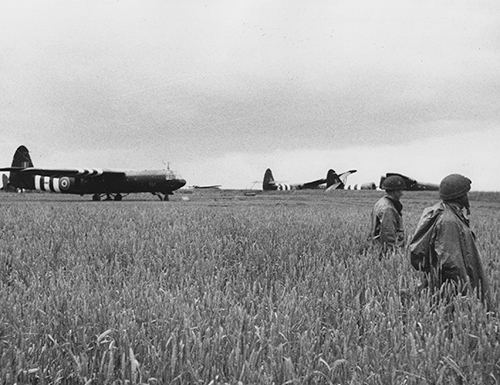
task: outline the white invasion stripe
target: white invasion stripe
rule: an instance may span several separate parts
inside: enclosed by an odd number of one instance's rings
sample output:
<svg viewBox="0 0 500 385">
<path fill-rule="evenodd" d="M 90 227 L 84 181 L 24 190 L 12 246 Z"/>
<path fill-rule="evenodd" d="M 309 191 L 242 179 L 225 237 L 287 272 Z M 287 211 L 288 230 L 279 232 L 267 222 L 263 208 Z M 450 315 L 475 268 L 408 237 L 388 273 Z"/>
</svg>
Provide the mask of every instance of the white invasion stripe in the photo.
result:
<svg viewBox="0 0 500 385">
<path fill-rule="evenodd" d="M 44 184 L 43 187 L 44 191 L 50 191 L 50 177 L 44 177 L 43 180 Z"/>
<path fill-rule="evenodd" d="M 83 169 L 79 169 L 77 170 L 79 174 L 84 174 L 85 172 L 85 170 Z"/>
<path fill-rule="evenodd" d="M 53 178 L 53 187 L 54 191 L 59 193 L 61 192 L 59 184 L 60 178 Z"/>
<path fill-rule="evenodd" d="M 41 191 L 41 187 L 40 183 L 41 177 L 40 175 L 35 175 L 34 183 L 35 185 L 35 190 Z"/>
<path fill-rule="evenodd" d="M 103 170 L 101 169 L 96 169 L 97 173 L 97 175 L 102 175 L 103 174 Z"/>
<path fill-rule="evenodd" d="M 291 186 L 288 184 L 279 184 L 278 186 L 278 190 L 284 191 L 288 191 L 291 190 Z"/>
</svg>

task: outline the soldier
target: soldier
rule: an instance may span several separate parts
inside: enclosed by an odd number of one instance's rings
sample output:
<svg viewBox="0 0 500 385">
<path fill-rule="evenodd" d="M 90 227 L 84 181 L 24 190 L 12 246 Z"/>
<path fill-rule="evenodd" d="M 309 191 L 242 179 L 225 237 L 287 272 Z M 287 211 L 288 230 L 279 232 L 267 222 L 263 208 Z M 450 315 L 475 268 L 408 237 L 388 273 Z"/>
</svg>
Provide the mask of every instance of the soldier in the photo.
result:
<svg viewBox="0 0 500 385">
<path fill-rule="evenodd" d="M 412 266 L 416 269 L 425 272 L 425 278 L 423 287 L 427 287 L 433 292 L 437 290 L 445 289 L 447 295 L 460 293 L 465 294 L 470 286 L 477 291 L 478 295 L 489 309 L 491 304 L 488 284 L 484 273 L 475 241 L 475 236 L 469 226 L 468 216 L 470 212 L 468 193 L 471 183 L 470 179 L 458 174 L 450 174 L 441 181 L 439 191 L 441 201 L 433 206 L 425 208 L 409 247 Z"/>
<path fill-rule="evenodd" d="M 402 206 L 400 199 L 406 186 L 404 179 L 398 175 L 393 175 L 385 178 L 381 186 L 387 193 L 379 200 L 375 203 L 371 216 L 371 226 L 370 237 L 372 241 L 382 247 L 381 254 L 396 247 L 404 246 L 404 232 L 402 214 Z"/>
</svg>

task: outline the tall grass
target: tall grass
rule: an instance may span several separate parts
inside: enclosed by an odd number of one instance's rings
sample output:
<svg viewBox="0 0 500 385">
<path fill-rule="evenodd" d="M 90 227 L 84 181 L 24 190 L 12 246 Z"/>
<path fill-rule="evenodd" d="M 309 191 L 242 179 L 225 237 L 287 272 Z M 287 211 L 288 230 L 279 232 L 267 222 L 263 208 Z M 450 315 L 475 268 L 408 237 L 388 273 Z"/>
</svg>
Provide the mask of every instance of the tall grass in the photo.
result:
<svg viewBox="0 0 500 385">
<path fill-rule="evenodd" d="M 500 380 L 500 332 L 498 319 L 473 298 L 457 298 L 453 314 L 440 307 L 431 309 L 429 299 L 414 293 L 419 280 L 402 251 L 380 260 L 366 241 L 368 214 L 377 194 L 359 195 L 352 191 L 326 197 L 315 193 L 282 197 L 275 194 L 242 201 L 237 197 L 171 202 L 72 203 L 44 201 L 6 202 L 1 205 L 0 228 L 0 375 L 4 383 L 137 383 L 352 384 L 497 384 Z M 498 314 L 499 270 L 499 218 L 486 199 L 478 201 L 473 221 L 484 263 L 487 269 Z M 405 216 L 407 232 L 411 233 L 429 195 L 408 195 Z"/>
</svg>

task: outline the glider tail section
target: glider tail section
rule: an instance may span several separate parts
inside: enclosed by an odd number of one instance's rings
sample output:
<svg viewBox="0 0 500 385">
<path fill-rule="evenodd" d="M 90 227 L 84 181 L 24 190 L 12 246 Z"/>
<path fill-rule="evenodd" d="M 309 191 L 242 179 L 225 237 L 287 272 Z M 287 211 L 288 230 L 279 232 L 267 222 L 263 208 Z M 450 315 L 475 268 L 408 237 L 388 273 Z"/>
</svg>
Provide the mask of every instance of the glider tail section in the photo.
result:
<svg viewBox="0 0 500 385">
<path fill-rule="evenodd" d="M 265 172 L 264 176 L 263 183 L 262 187 L 264 191 L 272 190 L 276 190 L 277 187 L 276 186 L 275 182 L 271 169 L 268 168 Z"/>
<path fill-rule="evenodd" d="M 27 148 L 23 144 L 17 148 L 17 149 L 13 157 L 11 167 L 15 167 L 24 168 L 33 167 L 33 163 L 30 156 Z M 33 176 L 22 175 L 18 172 L 14 171 L 10 171 L 9 182 L 10 186 L 23 189 L 28 188 L 32 188 L 33 182 Z"/>
<path fill-rule="evenodd" d="M 333 169 L 329 169 L 327 173 L 326 182 L 326 187 L 327 189 L 335 184 L 339 183 L 340 184 L 341 182 L 338 175 L 337 174 Z"/>
<path fill-rule="evenodd" d="M 338 175 L 334 170 L 330 169 L 328 172 L 327 177 L 326 191 L 330 191 L 338 189 L 346 189 L 347 180 L 348 176 L 352 174 L 357 172 L 357 170 L 350 170 Z"/>
<path fill-rule="evenodd" d="M 11 167 L 23 167 L 21 168 L 33 167 L 33 164 L 27 148 L 23 145 L 22 145 L 17 148 L 17 149 L 14 155 Z"/>
</svg>

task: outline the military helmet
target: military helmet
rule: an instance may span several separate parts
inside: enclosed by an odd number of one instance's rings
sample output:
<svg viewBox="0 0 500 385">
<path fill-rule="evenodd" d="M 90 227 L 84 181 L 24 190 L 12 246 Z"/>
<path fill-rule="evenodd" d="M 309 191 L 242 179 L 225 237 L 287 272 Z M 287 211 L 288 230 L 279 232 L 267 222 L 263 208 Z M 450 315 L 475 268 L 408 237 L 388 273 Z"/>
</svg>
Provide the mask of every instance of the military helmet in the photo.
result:
<svg viewBox="0 0 500 385">
<path fill-rule="evenodd" d="M 450 200 L 458 198 L 466 194 L 471 188 L 471 180 L 463 175 L 457 174 L 450 174 L 443 179 L 440 184 L 439 189 L 440 198 L 444 200 Z"/>
<path fill-rule="evenodd" d="M 406 188 L 406 184 L 404 179 L 400 176 L 396 175 L 390 175 L 384 179 L 382 183 L 381 188 L 385 190 L 403 190 Z"/>
</svg>

